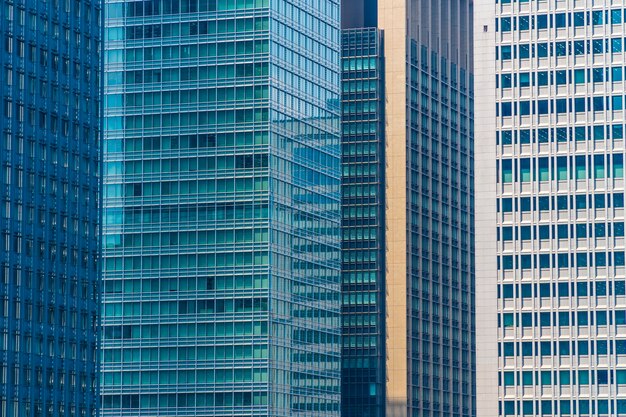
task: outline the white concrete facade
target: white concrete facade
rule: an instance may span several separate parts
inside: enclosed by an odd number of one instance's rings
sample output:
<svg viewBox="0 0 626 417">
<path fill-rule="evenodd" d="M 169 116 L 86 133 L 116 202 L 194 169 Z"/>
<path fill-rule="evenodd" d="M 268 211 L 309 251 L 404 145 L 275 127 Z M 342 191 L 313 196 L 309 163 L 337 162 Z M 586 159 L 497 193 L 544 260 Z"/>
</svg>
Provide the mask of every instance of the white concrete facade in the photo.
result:
<svg viewBox="0 0 626 417">
<path fill-rule="evenodd" d="M 551 416 L 613 416 L 626 414 L 626 300 L 624 258 L 624 66 L 626 5 L 623 0 L 479 0 L 475 1 L 476 196 L 477 364 L 477 415 L 481 417 L 534 415 Z"/>
</svg>

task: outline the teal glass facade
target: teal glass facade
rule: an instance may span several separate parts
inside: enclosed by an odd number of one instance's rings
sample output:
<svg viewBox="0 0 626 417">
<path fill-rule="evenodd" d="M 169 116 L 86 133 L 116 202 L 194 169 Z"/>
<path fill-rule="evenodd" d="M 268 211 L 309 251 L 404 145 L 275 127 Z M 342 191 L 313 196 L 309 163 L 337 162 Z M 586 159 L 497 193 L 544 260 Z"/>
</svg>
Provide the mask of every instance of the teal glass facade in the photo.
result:
<svg viewBox="0 0 626 417">
<path fill-rule="evenodd" d="M 343 29 L 342 39 L 342 217 L 342 416 L 366 417 L 385 416 L 385 318 L 384 314 L 385 288 L 385 224 L 384 219 L 385 207 L 384 172 L 385 168 L 384 147 L 382 61 L 381 32 L 375 28 Z"/>
<path fill-rule="evenodd" d="M 101 128 L 101 6 L 99 1 L 54 1 L 0 0 L 0 354 L 0 417 L 96 417 L 98 410 L 97 358 L 100 275 L 99 271 Z"/>
<path fill-rule="evenodd" d="M 340 403 L 340 82 L 339 4 L 329 0 L 305 1 L 261 0 L 232 1 L 194 0 L 190 1 L 107 2 L 105 28 L 105 69 L 104 266 L 102 415 L 217 416 L 339 416 Z"/>
</svg>

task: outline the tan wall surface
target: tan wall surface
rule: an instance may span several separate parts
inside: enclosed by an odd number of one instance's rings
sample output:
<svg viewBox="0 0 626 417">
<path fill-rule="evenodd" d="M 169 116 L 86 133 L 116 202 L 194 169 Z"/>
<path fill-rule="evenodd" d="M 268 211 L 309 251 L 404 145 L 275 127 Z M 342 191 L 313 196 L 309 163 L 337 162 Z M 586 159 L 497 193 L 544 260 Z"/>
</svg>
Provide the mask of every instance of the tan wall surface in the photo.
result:
<svg viewBox="0 0 626 417">
<path fill-rule="evenodd" d="M 386 125 L 385 130 L 386 152 L 386 329 L 387 415 L 388 417 L 405 416 L 407 411 L 408 388 L 407 313 L 407 249 L 406 138 L 406 77 L 406 20 L 407 9 L 406 0 L 380 0 L 378 5 L 379 19 L 379 28 L 383 30 L 385 61 L 385 111 Z"/>
</svg>

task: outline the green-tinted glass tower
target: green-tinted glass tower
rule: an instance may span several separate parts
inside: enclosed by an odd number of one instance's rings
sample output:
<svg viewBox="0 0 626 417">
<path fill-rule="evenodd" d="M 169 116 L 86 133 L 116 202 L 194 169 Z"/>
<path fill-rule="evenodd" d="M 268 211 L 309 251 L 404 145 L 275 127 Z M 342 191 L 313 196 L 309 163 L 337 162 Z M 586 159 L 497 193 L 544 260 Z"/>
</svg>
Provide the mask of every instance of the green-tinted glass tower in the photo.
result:
<svg viewBox="0 0 626 417">
<path fill-rule="evenodd" d="M 108 1 L 106 7 L 105 93 L 104 250 L 103 358 L 102 389 L 103 416 L 338 416 L 340 407 L 340 99 L 339 90 L 340 52 L 339 3 L 331 0 L 230 0 L 189 0 L 181 1 Z"/>
<path fill-rule="evenodd" d="M 385 350 L 384 315 L 385 225 L 384 172 L 385 168 L 383 111 L 384 105 L 382 35 L 376 27 L 344 28 L 342 35 L 342 172 L 342 385 L 342 417 L 384 417 L 385 407 Z"/>
</svg>

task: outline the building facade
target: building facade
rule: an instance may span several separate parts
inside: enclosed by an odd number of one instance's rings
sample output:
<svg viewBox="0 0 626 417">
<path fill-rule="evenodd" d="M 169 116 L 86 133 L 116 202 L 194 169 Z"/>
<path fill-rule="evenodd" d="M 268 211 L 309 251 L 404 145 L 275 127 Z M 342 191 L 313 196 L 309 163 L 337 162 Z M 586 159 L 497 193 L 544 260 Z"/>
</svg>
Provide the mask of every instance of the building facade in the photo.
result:
<svg viewBox="0 0 626 417">
<path fill-rule="evenodd" d="M 571 2 L 567 1 L 496 2 L 476 1 L 476 86 L 478 140 L 476 163 L 477 220 L 478 332 L 478 413 L 482 416 L 544 415 L 579 416 L 623 415 L 626 411 L 626 368 L 623 362 L 626 352 L 626 304 L 624 246 L 624 1 Z"/>
<path fill-rule="evenodd" d="M 375 417 L 384 416 L 385 404 L 385 387 L 384 358 L 385 354 L 384 311 L 384 257 L 385 253 L 384 212 L 384 164 L 383 69 L 381 32 L 375 27 L 344 29 L 342 35 L 342 214 L 342 326 L 342 417 Z"/>
<path fill-rule="evenodd" d="M 103 416 L 222 416 L 245 415 L 275 417 L 340 415 L 340 235 L 340 5 L 332 0 L 179 1 L 175 2 L 110 1 L 106 4 L 104 225 Z"/>
<path fill-rule="evenodd" d="M 97 330 L 99 306 L 100 157 L 101 8 L 98 1 L 62 1 L 34 2 L 19 0 L 0 2 L 0 101 L 3 109 L 0 118 L 0 231 L 2 238 L 0 245 L 0 416 L 42 417 L 53 416 L 91 417 L 96 415 L 99 403 L 97 373 Z"/>
<path fill-rule="evenodd" d="M 348 415 L 428 416 L 475 416 L 475 376 L 473 150 L 472 1 L 384 1 L 354 0 L 343 3 L 344 29 L 344 157 L 344 299 L 343 402 Z M 377 71 L 363 68 L 364 57 L 371 60 L 382 54 Z M 372 193 L 359 201 L 350 194 L 359 187 Z M 351 268 L 358 268 L 369 281 L 361 282 Z M 375 402 L 370 395 L 380 389 L 380 398 Z M 376 354 L 384 354 L 382 361 L 372 359 Z M 376 261 L 365 262 L 366 252 Z M 373 405 L 368 411 L 358 404 Z M 358 411 L 347 411 L 353 403 Z"/>
</svg>

